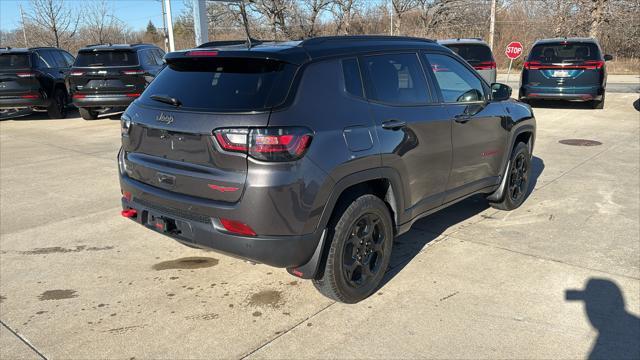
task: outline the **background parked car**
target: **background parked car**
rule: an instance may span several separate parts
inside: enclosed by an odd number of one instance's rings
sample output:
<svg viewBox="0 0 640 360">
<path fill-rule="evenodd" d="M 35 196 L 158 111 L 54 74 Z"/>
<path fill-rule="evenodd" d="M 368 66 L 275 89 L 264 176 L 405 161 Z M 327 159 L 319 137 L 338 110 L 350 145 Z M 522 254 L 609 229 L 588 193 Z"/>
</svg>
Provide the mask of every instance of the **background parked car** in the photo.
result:
<svg viewBox="0 0 640 360">
<path fill-rule="evenodd" d="M 519 97 L 523 101 L 538 99 L 591 101 L 593 108 L 600 109 L 604 108 L 607 75 L 605 62 L 614 58 L 610 55 L 604 55 L 597 41 L 592 38 L 556 38 L 539 40 L 535 43 L 523 67 Z"/>
<path fill-rule="evenodd" d="M 154 45 L 146 44 L 103 44 L 88 46 L 80 50 L 72 69 L 66 79 L 67 87 L 72 97 L 73 104 L 78 107 L 81 115 L 85 120 L 92 120 L 97 118 L 99 114 L 111 113 L 122 111 L 143 92 L 146 87 L 155 77 L 162 68 L 164 51 Z"/>
<path fill-rule="evenodd" d="M 449 39 L 437 41 L 441 44 L 449 48 L 464 59 L 490 84 L 495 83 L 497 74 L 496 67 L 496 62 L 491 49 L 487 43 L 478 38 L 463 39 L 459 38 L 457 39 Z"/>
<path fill-rule="evenodd" d="M 69 99 L 64 83 L 65 75 L 74 61 L 74 57 L 64 50 L 47 47 L 37 48 L 0 48 L 0 117 L 6 117 L 24 112 L 28 113 L 32 110 L 47 112 L 50 118 L 56 119 L 66 117 L 66 109 Z"/>
</svg>

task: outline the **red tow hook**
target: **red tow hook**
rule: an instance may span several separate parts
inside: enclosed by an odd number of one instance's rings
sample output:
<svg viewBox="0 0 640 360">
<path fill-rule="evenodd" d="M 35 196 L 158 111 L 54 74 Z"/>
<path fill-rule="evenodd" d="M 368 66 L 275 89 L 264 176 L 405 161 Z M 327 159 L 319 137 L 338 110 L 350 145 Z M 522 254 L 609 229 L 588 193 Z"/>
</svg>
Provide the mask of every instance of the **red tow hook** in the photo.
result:
<svg viewBox="0 0 640 360">
<path fill-rule="evenodd" d="M 122 210 L 121 213 L 122 216 L 128 218 L 135 218 L 137 215 L 137 210 L 133 209 L 125 209 L 127 210 Z"/>
</svg>

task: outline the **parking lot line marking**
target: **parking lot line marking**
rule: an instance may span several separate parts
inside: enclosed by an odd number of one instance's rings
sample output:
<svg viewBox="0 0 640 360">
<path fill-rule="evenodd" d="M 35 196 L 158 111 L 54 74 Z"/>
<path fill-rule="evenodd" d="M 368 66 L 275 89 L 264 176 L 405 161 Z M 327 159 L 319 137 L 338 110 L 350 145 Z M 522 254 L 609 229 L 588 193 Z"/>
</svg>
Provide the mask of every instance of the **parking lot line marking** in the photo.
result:
<svg viewBox="0 0 640 360">
<path fill-rule="evenodd" d="M 37 349 L 25 338 L 21 335 L 19 334 L 10 327 L 6 325 L 4 321 L 0 320 L 0 324 L 3 326 L 14 335 L 19 339 L 31 349 L 39 356 L 43 359 L 48 360 L 48 358 L 44 355 Z"/>
</svg>

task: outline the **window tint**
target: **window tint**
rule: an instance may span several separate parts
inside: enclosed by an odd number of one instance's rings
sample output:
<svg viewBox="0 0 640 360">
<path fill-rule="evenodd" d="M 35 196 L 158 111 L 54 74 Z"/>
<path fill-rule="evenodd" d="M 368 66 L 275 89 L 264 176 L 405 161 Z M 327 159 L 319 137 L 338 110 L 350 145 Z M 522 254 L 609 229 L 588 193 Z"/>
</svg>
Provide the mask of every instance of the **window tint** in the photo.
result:
<svg viewBox="0 0 640 360">
<path fill-rule="evenodd" d="M 37 53 L 39 60 L 39 66 L 37 67 L 46 68 L 52 68 L 57 67 L 55 60 L 49 51 L 43 50 L 41 50 L 37 52 Z"/>
<path fill-rule="evenodd" d="M 138 53 L 138 55 L 143 66 L 153 67 L 157 66 L 156 58 L 153 53 L 152 50 L 144 50 Z"/>
<path fill-rule="evenodd" d="M 457 102 L 480 101 L 484 99 L 484 92 L 481 80 L 462 64 L 457 60 L 449 56 L 437 54 L 424 54 L 431 66 L 432 70 L 442 94 L 444 102 L 450 103 Z"/>
<path fill-rule="evenodd" d="M 62 68 L 66 68 L 67 66 L 66 60 L 64 58 L 61 53 L 62 52 L 56 51 L 50 51 L 50 53 L 53 58 L 55 62 L 55 67 Z"/>
<path fill-rule="evenodd" d="M 350 94 L 359 97 L 363 97 L 363 91 L 361 77 L 357 60 L 354 58 L 350 59 L 346 59 L 342 61 L 343 76 L 344 76 L 345 91 Z"/>
<path fill-rule="evenodd" d="M 155 54 L 156 60 L 157 65 L 164 65 L 163 58 L 165 54 L 164 51 L 163 51 L 159 49 L 154 49 L 153 52 Z"/>
<path fill-rule="evenodd" d="M 245 58 L 198 58 L 192 59 L 187 58 L 173 60 L 168 66 L 164 68 L 144 92 L 140 100 L 146 104 L 156 106 L 166 106 L 150 98 L 151 94 L 166 95 L 180 99 L 183 108 L 213 111 L 241 111 L 264 110 L 280 104 L 284 101 L 291 85 L 296 70 L 296 66 L 273 60 Z"/>
<path fill-rule="evenodd" d="M 483 62 L 493 62 L 493 57 L 490 49 L 488 46 L 481 44 L 447 44 L 446 46 L 456 53 L 468 62 L 473 66 Z"/>
<path fill-rule="evenodd" d="M 30 68 L 30 58 L 29 54 L 24 53 L 14 54 L 9 53 L 0 54 L 0 69 L 26 68 Z"/>
<path fill-rule="evenodd" d="M 416 54 L 390 54 L 388 55 L 369 56 L 365 57 L 365 67 L 367 74 L 367 81 L 368 97 L 373 100 L 400 105 L 423 104 L 428 102 L 428 91 L 426 81 L 422 67 Z"/>
<path fill-rule="evenodd" d="M 64 51 L 61 52 L 61 53 L 65 60 L 67 64 L 67 68 L 68 67 L 72 66 L 75 60 L 75 58 L 71 55 L 68 53 Z"/>
<path fill-rule="evenodd" d="M 539 44 L 533 47 L 529 56 L 529 61 L 538 61 L 542 63 L 571 63 L 582 62 L 588 60 L 600 60 L 600 52 L 596 44 L 592 43 L 577 43 L 560 42 L 556 43 L 551 43 Z"/>
<path fill-rule="evenodd" d="M 88 50 L 79 53 L 74 65 L 77 67 L 110 66 L 133 66 L 138 65 L 137 53 L 131 51 L 105 50 L 99 51 Z"/>
</svg>

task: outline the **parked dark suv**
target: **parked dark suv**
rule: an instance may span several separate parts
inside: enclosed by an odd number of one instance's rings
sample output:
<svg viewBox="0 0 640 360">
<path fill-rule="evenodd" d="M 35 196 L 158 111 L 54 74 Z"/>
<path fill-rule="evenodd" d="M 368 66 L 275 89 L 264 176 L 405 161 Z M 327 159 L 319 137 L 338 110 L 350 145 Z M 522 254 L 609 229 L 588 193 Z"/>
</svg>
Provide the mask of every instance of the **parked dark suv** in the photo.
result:
<svg viewBox="0 0 640 360">
<path fill-rule="evenodd" d="M 46 111 L 51 119 L 57 119 L 66 117 L 66 110 L 69 100 L 64 82 L 64 77 L 74 60 L 73 56 L 61 49 L 46 47 L 36 48 L 0 48 L 0 118 L 27 114 L 33 111 Z"/>
<path fill-rule="evenodd" d="M 495 60 L 490 46 L 480 38 L 459 38 L 455 39 L 438 40 L 439 43 L 449 48 L 464 59 L 490 84 L 496 82 L 497 73 Z"/>
<path fill-rule="evenodd" d="M 107 44 L 88 46 L 80 50 L 76 60 L 66 80 L 73 104 L 78 108 L 83 119 L 88 120 L 95 119 L 101 114 L 121 112 L 134 100 L 139 96 L 162 68 L 164 52 L 156 46 L 148 44 L 118 45 Z"/>
<path fill-rule="evenodd" d="M 521 86 L 519 94 L 519 99 L 525 102 L 538 99 L 584 101 L 591 101 L 593 108 L 601 110 L 604 106 L 607 75 L 605 62 L 612 59 L 612 55 L 604 55 L 597 41 L 591 38 L 557 38 L 540 40 L 534 44 L 524 65 L 521 77 Z"/>
<path fill-rule="evenodd" d="M 525 199 L 530 178 L 530 161 L 535 135 L 535 120 L 529 106 L 510 98 L 510 87 L 500 84 L 487 85 L 473 68 L 450 50 L 430 40 L 398 37 L 361 36 L 315 38 L 299 42 L 225 45 L 210 43 L 200 48 L 166 54 L 167 66 L 122 116 L 122 147 L 118 157 L 124 216 L 190 246 L 211 249 L 285 269 L 297 277 L 311 279 L 322 293 L 341 302 L 355 303 L 372 293 L 379 284 L 389 263 L 394 237 L 408 231 L 416 220 L 474 194 L 486 194 L 490 202 L 500 209 L 510 210 L 519 207 Z"/>
</svg>

